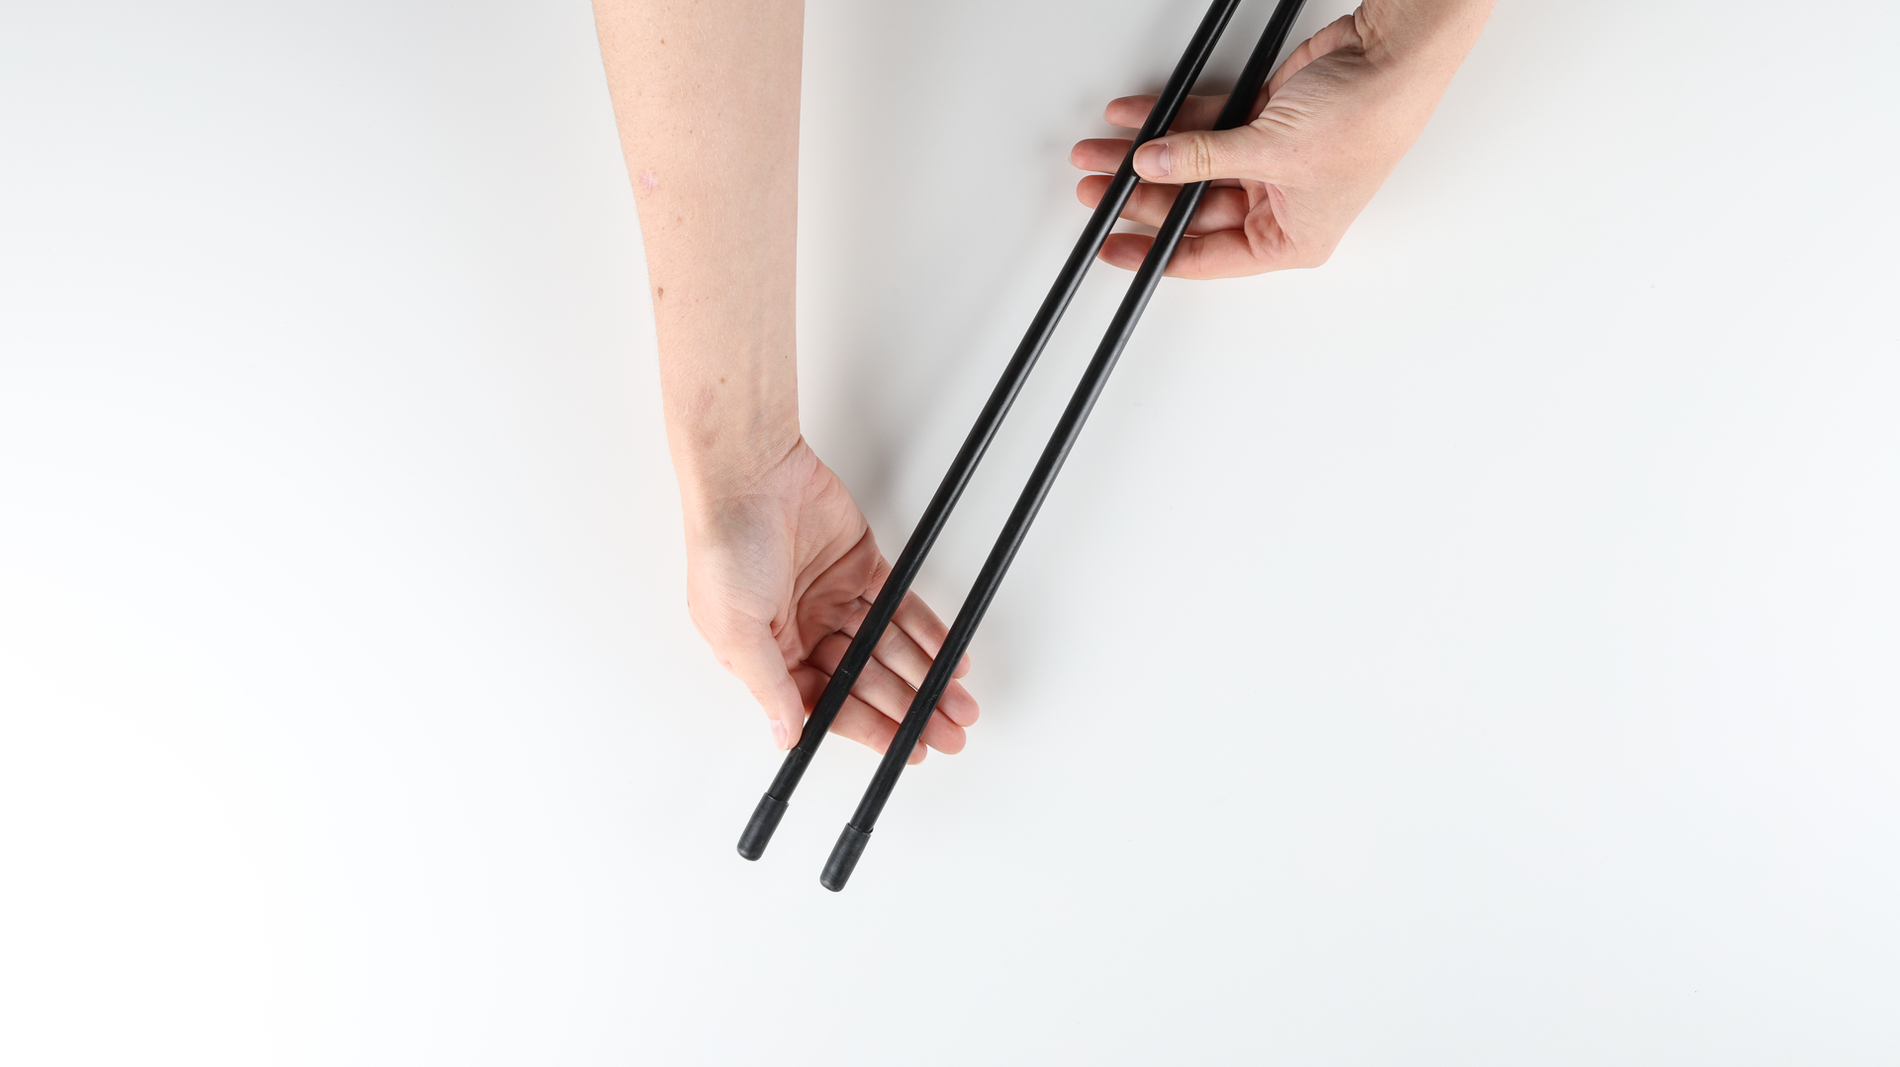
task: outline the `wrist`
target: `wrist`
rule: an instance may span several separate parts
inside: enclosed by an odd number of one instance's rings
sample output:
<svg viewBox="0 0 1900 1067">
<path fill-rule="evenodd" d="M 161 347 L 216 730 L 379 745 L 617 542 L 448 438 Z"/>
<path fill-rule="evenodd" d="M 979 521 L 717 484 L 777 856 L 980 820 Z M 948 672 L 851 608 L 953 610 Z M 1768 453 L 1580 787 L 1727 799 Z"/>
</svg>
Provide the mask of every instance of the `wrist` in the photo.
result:
<svg viewBox="0 0 1900 1067">
<path fill-rule="evenodd" d="M 700 510 L 716 501 L 753 491 L 794 451 L 801 439 L 798 415 L 795 345 L 790 340 L 789 324 L 763 330 L 748 322 L 731 323 L 731 308 L 714 307 L 713 314 L 682 324 L 661 316 L 661 385 L 669 450 L 686 507 Z M 772 323 L 787 316 L 759 316 Z"/>
<path fill-rule="evenodd" d="M 1495 0 L 1366 0 L 1355 13 L 1356 30 L 1360 36 L 1366 56 L 1378 67 L 1401 69 L 1416 74 L 1435 71 L 1449 78 L 1475 43 L 1493 7 Z"/>
<path fill-rule="evenodd" d="M 704 514 L 716 509 L 724 501 L 758 492 L 785 463 L 803 441 L 795 418 L 761 418 L 741 426 L 677 428 L 669 427 L 669 447 L 684 504 L 689 513 Z"/>
</svg>

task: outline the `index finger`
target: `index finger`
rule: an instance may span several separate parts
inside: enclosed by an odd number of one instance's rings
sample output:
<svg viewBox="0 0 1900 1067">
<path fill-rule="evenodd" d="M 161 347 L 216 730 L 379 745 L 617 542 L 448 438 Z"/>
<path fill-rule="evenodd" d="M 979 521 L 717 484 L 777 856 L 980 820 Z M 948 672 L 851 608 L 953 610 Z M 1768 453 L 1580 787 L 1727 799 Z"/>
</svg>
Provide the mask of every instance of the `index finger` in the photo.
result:
<svg viewBox="0 0 1900 1067">
<path fill-rule="evenodd" d="M 774 739 L 778 749 L 789 749 L 800 737 L 805 717 L 804 703 L 786 662 L 784 652 L 772 635 L 769 626 L 744 620 L 734 620 L 719 631 L 706 635 L 723 667 L 744 683 L 775 724 Z"/>
</svg>

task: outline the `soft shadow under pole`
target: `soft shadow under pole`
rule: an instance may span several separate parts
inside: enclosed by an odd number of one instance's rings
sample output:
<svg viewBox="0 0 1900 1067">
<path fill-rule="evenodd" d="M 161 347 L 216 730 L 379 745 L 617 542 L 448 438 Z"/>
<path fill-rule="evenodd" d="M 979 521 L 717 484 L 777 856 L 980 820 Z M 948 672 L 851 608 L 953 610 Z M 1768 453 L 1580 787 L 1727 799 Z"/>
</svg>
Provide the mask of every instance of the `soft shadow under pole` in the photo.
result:
<svg viewBox="0 0 1900 1067">
<path fill-rule="evenodd" d="M 1207 189 L 1206 181 L 1183 187 L 1144 260 L 952 626 L 945 641 L 849 823 L 844 828 L 821 874 L 821 885 L 835 892 L 843 889 L 864 850 L 874 826 L 924 728 L 1062 466 Z M 1226 130 L 1246 123 L 1305 0 L 1280 0 L 1214 127 Z"/>
<path fill-rule="evenodd" d="M 1138 182 L 1132 162 L 1134 148 L 1167 132 L 1241 0 L 1214 0 L 1165 86 L 1155 106 L 1070 255 L 953 462 L 896 561 L 878 596 L 803 728 L 799 741 L 786 755 L 776 776 L 754 811 L 738 843 L 738 853 L 747 860 L 759 859 L 787 808 L 788 801 L 898 607 L 1005 416 Z"/>
</svg>

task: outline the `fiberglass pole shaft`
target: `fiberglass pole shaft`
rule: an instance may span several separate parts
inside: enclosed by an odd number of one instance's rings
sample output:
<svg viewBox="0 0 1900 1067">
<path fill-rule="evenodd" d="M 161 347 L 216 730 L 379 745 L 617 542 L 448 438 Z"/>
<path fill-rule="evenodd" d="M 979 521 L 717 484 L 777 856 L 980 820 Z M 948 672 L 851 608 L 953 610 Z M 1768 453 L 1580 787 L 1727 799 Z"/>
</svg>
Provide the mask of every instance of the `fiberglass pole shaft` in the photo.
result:
<svg viewBox="0 0 1900 1067">
<path fill-rule="evenodd" d="M 843 889 L 867 843 L 875 824 L 959 660 L 964 653 L 1068 455 L 1207 189 L 1206 181 L 1183 187 L 1152 245 L 960 611 L 850 822 L 844 828 L 821 875 L 821 884 L 834 892 Z M 1305 0 L 1280 0 L 1214 128 L 1229 129 L 1246 123 Z"/>
<path fill-rule="evenodd" d="M 805 724 L 798 743 L 786 754 L 772 783 L 756 807 L 738 843 L 739 855 L 752 861 L 760 857 L 787 808 L 790 797 L 909 588 L 1000 425 L 1138 182 L 1131 162 L 1135 147 L 1167 132 L 1241 0 L 1214 0 L 1165 86 L 1160 97 L 1062 269 L 953 462 L 896 561 L 877 598 Z"/>
</svg>

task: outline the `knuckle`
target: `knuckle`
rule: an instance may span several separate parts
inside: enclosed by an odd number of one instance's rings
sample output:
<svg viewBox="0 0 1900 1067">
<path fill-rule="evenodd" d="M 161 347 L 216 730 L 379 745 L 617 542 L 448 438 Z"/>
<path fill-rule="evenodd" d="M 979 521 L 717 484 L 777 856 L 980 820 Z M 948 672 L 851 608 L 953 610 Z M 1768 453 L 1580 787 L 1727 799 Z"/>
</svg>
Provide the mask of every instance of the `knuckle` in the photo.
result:
<svg viewBox="0 0 1900 1067">
<path fill-rule="evenodd" d="M 1198 179 L 1212 176 L 1214 160 L 1214 153 L 1209 137 L 1192 137 L 1187 144 L 1187 165 L 1188 176 Z"/>
</svg>

